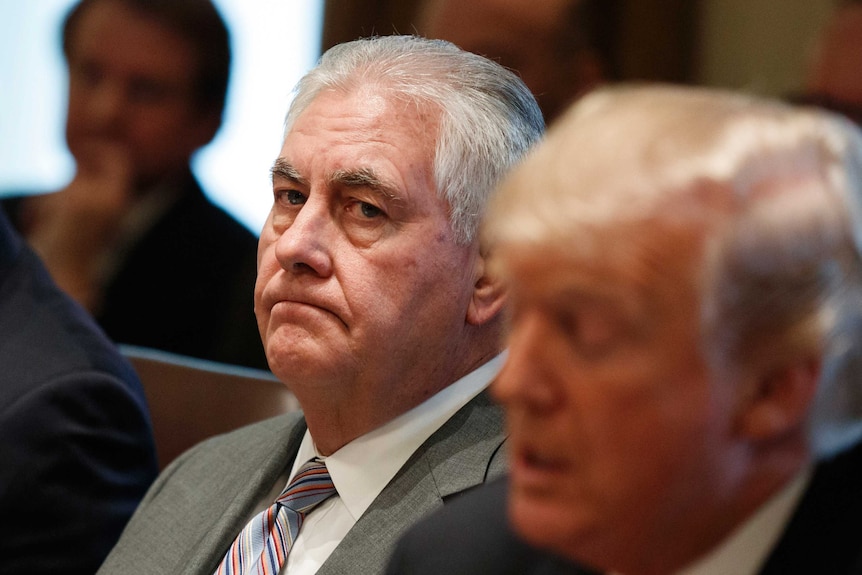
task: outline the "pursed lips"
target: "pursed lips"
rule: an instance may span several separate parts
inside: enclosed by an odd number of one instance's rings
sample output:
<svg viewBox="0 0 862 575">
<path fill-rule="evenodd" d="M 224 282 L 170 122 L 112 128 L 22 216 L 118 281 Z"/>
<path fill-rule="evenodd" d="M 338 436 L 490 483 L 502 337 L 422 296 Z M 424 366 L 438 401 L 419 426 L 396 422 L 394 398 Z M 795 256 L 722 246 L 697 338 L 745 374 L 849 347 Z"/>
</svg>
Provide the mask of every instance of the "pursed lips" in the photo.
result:
<svg viewBox="0 0 862 575">
<path fill-rule="evenodd" d="M 294 296 L 286 296 L 275 299 L 270 307 L 272 313 L 276 313 L 278 307 L 282 305 L 286 307 L 297 306 L 301 306 L 312 308 L 333 316 L 346 328 L 349 327 L 341 315 L 330 306 L 311 298 Z"/>
</svg>

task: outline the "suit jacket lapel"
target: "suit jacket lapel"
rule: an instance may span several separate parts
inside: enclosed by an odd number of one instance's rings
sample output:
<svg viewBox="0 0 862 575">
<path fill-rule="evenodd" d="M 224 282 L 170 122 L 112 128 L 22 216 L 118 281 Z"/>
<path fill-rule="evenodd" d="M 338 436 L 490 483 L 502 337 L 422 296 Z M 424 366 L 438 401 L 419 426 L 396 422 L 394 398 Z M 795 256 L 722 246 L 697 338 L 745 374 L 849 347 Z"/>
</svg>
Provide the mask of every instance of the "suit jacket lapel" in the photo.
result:
<svg viewBox="0 0 862 575">
<path fill-rule="evenodd" d="M 441 506 L 446 498 L 482 483 L 488 478 L 489 469 L 502 469 L 505 465 L 504 456 L 498 453 L 504 440 L 502 410 L 491 402 L 484 391 L 460 410 L 424 443 L 400 470 L 338 546 L 318 571 L 318 575 L 330 575 L 340 573 L 360 573 L 367 575 L 382 573 L 397 538 L 420 517 Z"/>
<path fill-rule="evenodd" d="M 304 419 L 293 416 L 284 416 L 271 420 L 273 424 L 270 433 L 262 433 L 258 426 L 254 431 L 256 440 L 252 442 L 239 440 L 247 452 L 241 457 L 227 450 L 224 457 L 231 459 L 242 459 L 242 465 L 235 462 L 213 467 L 218 473 L 229 474 L 221 489 L 222 497 L 216 496 L 212 500 L 223 500 L 226 504 L 213 512 L 214 516 L 209 526 L 202 529 L 196 542 L 191 542 L 187 555 L 181 563 L 185 567 L 182 573 L 192 575 L 214 572 L 230 545 L 251 517 L 256 506 L 272 489 L 279 477 L 292 463 L 296 455 L 306 428 Z"/>
</svg>

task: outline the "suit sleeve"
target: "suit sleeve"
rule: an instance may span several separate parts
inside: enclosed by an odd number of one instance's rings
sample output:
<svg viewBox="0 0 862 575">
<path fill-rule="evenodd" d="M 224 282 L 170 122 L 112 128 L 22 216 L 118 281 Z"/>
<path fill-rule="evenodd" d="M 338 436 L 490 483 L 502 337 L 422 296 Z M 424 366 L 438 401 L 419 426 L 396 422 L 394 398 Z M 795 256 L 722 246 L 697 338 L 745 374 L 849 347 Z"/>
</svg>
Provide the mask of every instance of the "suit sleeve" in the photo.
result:
<svg viewBox="0 0 862 575">
<path fill-rule="evenodd" d="M 474 488 L 454 498 L 450 503 L 425 518 L 409 529 L 397 544 L 388 567 L 387 575 L 429 575 L 442 573 L 448 575 L 466 575 L 474 573 L 492 573 L 502 575 L 523 575 L 530 572 L 530 550 L 522 543 L 514 538 L 506 527 L 505 508 L 505 478 Z"/>
<path fill-rule="evenodd" d="M 145 403 L 120 379 L 104 372 L 85 371 L 74 375 L 67 375 L 35 387 L 0 413 L 0 527 L 0 574 L 24 573 L 39 575 L 56 573 L 71 574 L 93 574 L 118 538 L 123 528 L 156 475 L 157 467 L 150 423 Z"/>
</svg>

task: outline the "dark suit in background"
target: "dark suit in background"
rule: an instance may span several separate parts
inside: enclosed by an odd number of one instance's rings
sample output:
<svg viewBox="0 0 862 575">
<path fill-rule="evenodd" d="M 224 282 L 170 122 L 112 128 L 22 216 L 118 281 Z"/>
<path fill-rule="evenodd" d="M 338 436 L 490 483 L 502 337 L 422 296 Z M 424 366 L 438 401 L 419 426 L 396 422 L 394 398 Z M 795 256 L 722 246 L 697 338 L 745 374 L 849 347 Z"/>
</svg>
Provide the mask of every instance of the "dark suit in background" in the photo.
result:
<svg viewBox="0 0 862 575">
<path fill-rule="evenodd" d="M 102 303 L 92 314 L 113 342 L 163 350 L 202 359 L 268 370 L 254 315 L 252 298 L 256 273 L 257 237 L 224 210 L 207 198 L 190 172 L 176 191 L 177 200 L 118 257 L 118 265 L 107 282 Z M 21 201 L 18 196 L 3 201 L 16 228 Z"/>
<path fill-rule="evenodd" d="M 92 574 L 103 560 L 157 473 L 151 427 L 143 392 L 134 372 L 87 314 L 55 286 L 39 260 L 12 229 L 4 213 L 0 209 L 0 574 Z"/>
<path fill-rule="evenodd" d="M 97 320 L 111 338 L 118 343 L 149 347 L 209 360 L 263 369 L 267 366 L 254 315 L 252 298 L 256 273 L 257 237 L 226 212 L 207 198 L 190 173 L 178 200 L 132 247 L 106 289 L 102 307 L 94 314 Z"/>
</svg>

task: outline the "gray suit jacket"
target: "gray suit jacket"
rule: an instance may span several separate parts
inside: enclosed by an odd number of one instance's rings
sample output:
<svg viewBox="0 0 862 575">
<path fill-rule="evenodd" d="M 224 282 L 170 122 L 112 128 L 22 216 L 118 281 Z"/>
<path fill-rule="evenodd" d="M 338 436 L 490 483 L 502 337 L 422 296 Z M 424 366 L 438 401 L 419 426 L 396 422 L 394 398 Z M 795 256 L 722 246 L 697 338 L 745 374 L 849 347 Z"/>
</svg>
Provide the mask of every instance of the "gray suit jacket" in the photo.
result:
<svg viewBox="0 0 862 575">
<path fill-rule="evenodd" d="M 307 425 L 300 414 L 289 414 L 258 423 L 204 442 L 183 455 L 167 468 L 152 487 L 98 573 L 124 575 L 211 575 L 259 501 L 269 493 L 281 474 L 292 465 Z M 440 507 L 447 498 L 502 474 L 506 463 L 502 447 L 504 439 L 502 410 L 483 393 L 467 404 L 425 442 L 399 471 L 337 547 L 317 573 L 321 575 L 343 574 L 364 575 L 383 573 L 396 540 L 407 528 L 429 512 Z M 374 463 L 370 453 L 369 464 Z"/>
</svg>

